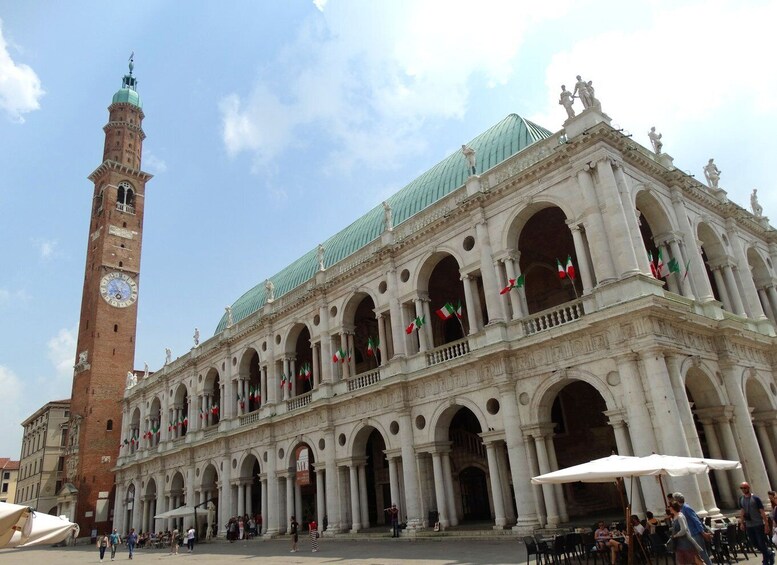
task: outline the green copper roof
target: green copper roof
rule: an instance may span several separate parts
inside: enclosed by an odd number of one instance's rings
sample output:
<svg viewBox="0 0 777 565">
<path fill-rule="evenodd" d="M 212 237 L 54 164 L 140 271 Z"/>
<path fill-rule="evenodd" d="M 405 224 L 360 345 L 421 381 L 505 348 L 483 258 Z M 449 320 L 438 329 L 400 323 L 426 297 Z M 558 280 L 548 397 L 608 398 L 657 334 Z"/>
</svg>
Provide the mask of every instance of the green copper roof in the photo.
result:
<svg viewBox="0 0 777 565">
<path fill-rule="evenodd" d="M 421 175 L 387 200 L 392 209 L 394 227 L 402 223 L 463 185 L 468 175 L 466 159 L 458 150 Z M 476 152 L 476 168 L 480 173 L 488 170 L 537 141 L 550 137 L 553 133 L 514 114 L 510 115 L 468 143 Z M 324 242 L 326 267 L 334 265 L 380 237 L 383 230 L 383 205 L 378 205 L 353 223 Z M 317 254 L 314 248 L 272 277 L 275 299 L 280 297 L 314 277 L 318 269 Z M 238 299 L 231 307 L 235 324 L 261 308 L 265 303 L 265 285 L 261 282 Z M 225 313 L 216 329 L 216 335 L 226 327 L 227 318 Z"/>
<path fill-rule="evenodd" d="M 112 104 L 121 103 L 129 103 L 141 109 L 142 109 L 142 102 L 139 95 L 136 91 L 129 88 L 122 88 L 113 95 Z"/>
</svg>

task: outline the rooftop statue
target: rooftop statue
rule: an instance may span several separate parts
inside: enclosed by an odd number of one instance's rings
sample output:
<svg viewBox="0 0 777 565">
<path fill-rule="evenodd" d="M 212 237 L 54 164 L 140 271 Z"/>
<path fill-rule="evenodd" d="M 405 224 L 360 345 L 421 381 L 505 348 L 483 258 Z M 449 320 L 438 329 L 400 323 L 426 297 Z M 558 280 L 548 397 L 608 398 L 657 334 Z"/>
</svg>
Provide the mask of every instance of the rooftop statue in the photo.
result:
<svg viewBox="0 0 777 565">
<path fill-rule="evenodd" d="M 317 248 L 317 255 L 318 271 L 325 271 L 324 257 L 325 249 L 323 244 L 319 244 Z"/>
<path fill-rule="evenodd" d="M 751 203 L 751 207 L 754 215 L 759 218 L 763 217 L 763 209 L 758 200 L 757 193 L 757 189 L 754 189 L 751 194 L 751 198 L 750 199 Z"/>
<path fill-rule="evenodd" d="M 273 283 L 269 278 L 265 282 L 265 299 L 266 303 L 274 302 L 274 292 L 275 288 Z"/>
<path fill-rule="evenodd" d="M 653 126 L 648 134 L 651 143 L 656 154 L 660 156 L 663 144 L 661 140 L 663 135 L 655 131 L 655 126 Z"/>
<path fill-rule="evenodd" d="M 707 165 L 704 166 L 704 174 L 707 181 L 709 187 L 717 190 L 721 172 L 714 163 L 712 158 L 710 158 Z"/>
<path fill-rule="evenodd" d="M 461 146 L 461 151 L 467 162 L 468 166 L 468 172 L 472 175 L 476 174 L 476 151 L 472 148 L 464 144 Z"/>
<path fill-rule="evenodd" d="M 127 373 L 126 384 L 126 388 L 130 388 L 136 385 L 137 385 L 137 376 L 132 371 L 128 371 Z"/>
<path fill-rule="evenodd" d="M 593 105 L 593 96 L 589 89 L 590 83 L 586 83 L 581 77 L 580 75 L 577 75 L 577 80 L 573 94 L 573 98 L 579 98 L 585 110 L 589 108 Z"/>
<path fill-rule="evenodd" d="M 144 362 L 144 379 L 147 379 L 149 375 L 149 367 L 147 362 Z"/>
<path fill-rule="evenodd" d="M 165 365 L 171 364 L 172 360 L 172 353 L 171 349 L 169 347 L 165 348 Z"/>
<path fill-rule="evenodd" d="M 232 310 L 231 306 L 226 306 L 225 309 L 227 316 L 227 327 L 231 327 L 234 324 Z"/>
<path fill-rule="evenodd" d="M 200 338 L 200 334 L 199 329 L 195 326 L 193 338 L 194 343 L 194 347 L 198 347 L 199 346 Z"/>
<path fill-rule="evenodd" d="M 575 112 L 573 108 L 573 94 L 566 89 L 565 85 L 561 85 L 561 93 L 560 95 L 559 104 L 563 106 L 568 114 L 568 118 L 572 118 L 575 117 Z"/>
<path fill-rule="evenodd" d="M 393 213 L 390 205 L 386 200 L 382 203 L 384 215 L 384 231 L 393 231 Z"/>
<path fill-rule="evenodd" d="M 594 107 L 601 106 L 600 102 L 596 99 L 595 94 L 595 90 L 592 84 L 592 81 L 588 81 L 587 86 L 588 95 L 590 99 L 591 106 Z"/>
</svg>

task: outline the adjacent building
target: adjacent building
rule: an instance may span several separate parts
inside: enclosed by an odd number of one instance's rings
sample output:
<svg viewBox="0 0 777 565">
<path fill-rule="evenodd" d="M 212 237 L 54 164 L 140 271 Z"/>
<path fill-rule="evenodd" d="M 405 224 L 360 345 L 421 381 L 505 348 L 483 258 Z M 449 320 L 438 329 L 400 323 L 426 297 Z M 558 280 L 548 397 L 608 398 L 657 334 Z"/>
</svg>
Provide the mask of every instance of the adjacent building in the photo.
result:
<svg viewBox="0 0 777 565">
<path fill-rule="evenodd" d="M 48 514 L 57 515 L 57 497 L 64 483 L 65 473 L 65 452 L 70 414 L 70 399 L 65 399 L 47 403 L 21 423 L 24 430 L 21 455 L 19 463 L 19 476 L 15 500 L 16 504 L 28 506 Z"/>
<path fill-rule="evenodd" d="M 0 484 L 0 502 L 4 502 L 13 503 L 16 495 L 19 469 L 19 461 L 10 460 L 9 458 L 0 458 L 0 468 L 2 475 L 2 481 Z"/>
<path fill-rule="evenodd" d="M 520 531 L 619 508 L 617 492 L 607 485 L 531 486 L 530 477 L 605 455 L 665 453 L 741 460 L 743 470 L 668 480 L 667 489 L 681 490 L 702 516 L 735 506 L 738 483 L 746 477 L 758 493 L 777 483 L 777 391 L 775 355 L 777 233 L 754 205 L 754 214 L 729 200 L 716 179 L 706 186 L 674 166 L 671 156 L 649 150 L 610 125 L 610 119 L 596 101 L 554 133 L 511 113 L 349 226 L 237 298 L 216 326 L 214 336 L 147 378 L 131 381 L 122 400 L 121 449 L 116 464 L 115 526 L 121 530 L 172 527 L 172 521 L 154 522 L 154 516 L 185 504 L 202 508 L 213 502 L 220 532 L 232 514 L 262 514 L 265 533 L 285 532 L 290 516 L 316 517 L 328 535 L 386 524 L 385 508 L 396 502 L 408 532 L 439 522 L 445 528 L 472 521 Z M 633 487 L 634 511 L 663 510 L 664 499 L 652 477 Z M 133 165 L 117 165 L 112 183 L 142 193 L 144 178 Z"/>
</svg>

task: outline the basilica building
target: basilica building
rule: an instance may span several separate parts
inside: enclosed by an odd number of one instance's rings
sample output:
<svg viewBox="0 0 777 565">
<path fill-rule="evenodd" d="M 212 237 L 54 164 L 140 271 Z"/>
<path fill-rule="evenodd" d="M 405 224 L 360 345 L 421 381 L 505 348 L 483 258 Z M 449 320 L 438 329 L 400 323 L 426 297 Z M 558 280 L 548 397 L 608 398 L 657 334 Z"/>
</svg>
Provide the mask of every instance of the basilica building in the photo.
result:
<svg viewBox="0 0 777 565">
<path fill-rule="evenodd" d="M 555 133 L 512 113 L 336 234 L 246 292 L 227 308 L 213 335 L 152 374 L 129 379 L 122 403 L 120 450 L 115 466 L 114 526 L 121 531 L 170 529 L 177 518 L 153 518 L 181 506 L 198 507 L 197 526 L 203 534 L 208 505 L 219 536 L 231 515 L 261 514 L 265 534 L 284 533 L 291 515 L 325 524 L 325 536 L 387 524 L 386 508 L 396 503 L 407 535 L 438 522 L 443 529 L 474 521 L 498 529 L 530 530 L 620 508 L 617 491 L 609 485 L 531 485 L 530 477 L 614 453 L 629 455 L 670 454 L 740 460 L 741 470 L 668 480 L 704 516 L 735 507 L 738 483 L 746 478 L 758 494 L 777 484 L 777 392 L 775 358 L 777 235 L 755 200 L 752 213 L 729 200 L 714 169 L 705 185 L 674 166 L 656 137 L 649 149 L 614 128 L 593 95 L 584 109 L 567 107 L 569 118 Z M 663 511 L 664 499 L 654 477 L 633 486 L 634 512 Z M 115 179 L 132 189 L 137 178 Z"/>
</svg>

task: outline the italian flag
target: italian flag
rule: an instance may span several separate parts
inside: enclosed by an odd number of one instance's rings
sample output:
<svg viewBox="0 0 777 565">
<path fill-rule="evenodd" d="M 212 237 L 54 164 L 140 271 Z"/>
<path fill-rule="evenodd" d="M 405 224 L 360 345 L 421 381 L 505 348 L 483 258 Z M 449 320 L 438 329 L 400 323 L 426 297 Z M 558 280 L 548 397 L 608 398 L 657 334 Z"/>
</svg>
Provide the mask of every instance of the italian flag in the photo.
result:
<svg viewBox="0 0 777 565">
<path fill-rule="evenodd" d="M 169 422 L 168 431 L 171 432 L 173 427 L 173 423 L 171 421 Z"/>
<path fill-rule="evenodd" d="M 567 275 L 571 280 L 575 280 L 576 276 L 576 272 L 570 255 L 569 254 L 567 259 L 566 266 L 566 273 Z"/>
<path fill-rule="evenodd" d="M 520 288 L 524 286 L 525 282 L 525 274 L 521 274 L 517 279 L 508 279 L 508 285 L 500 291 L 500 295 L 506 294 L 514 288 Z M 458 316 L 461 317 L 461 315 Z"/>
<path fill-rule="evenodd" d="M 651 272 L 654 277 L 654 278 L 658 279 L 659 277 L 658 272 L 655 265 L 653 256 L 651 251 L 648 251 L 648 257 L 650 265 Z"/>
<path fill-rule="evenodd" d="M 659 278 L 663 278 L 663 277 L 667 276 L 666 266 L 663 261 L 662 253 L 662 249 L 659 247 L 658 252 L 656 268 Z"/>
<path fill-rule="evenodd" d="M 367 355 L 369 356 L 373 356 L 379 348 L 379 341 L 378 339 L 374 340 L 370 337 L 368 338 L 367 351 Z"/>
<path fill-rule="evenodd" d="M 285 374 L 282 373 L 280 383 L 280 387 L 282 390 L 284 386 L 285 386 L 287 378 Z"/>
<path fill-rule="evenodd" d="M 446 320 L 452 317 L 456 312 L 456 311 L 452 304 L 448 302 L 441 308 L 436 311 L 436 313 L 441 320 Z"/>
<path fill-rule="evenodd" d="M 341 349 L 339 349 L 334 353 L 333 358 L 333 362 L 335 363 L 340 362 L 344 362 L 344 361 L 346 357 L 346 353 Z"/>
<path fill-rule="evenodd" d="M 556 260 L 559 279 L 563 279 L 567 277 L 567 273 L 563 266 L 557 258 Z"/>
<path fill-rule="evenodd" d="M 416 317 L 407 327 L 406 330 L 406 334 L 410 334 L 414 331 L 418 329 L 426 323 L 423 316 L 420 317 Z"/>
<path fill-rule="evenodd" d="M 218 404 L 216 404 L 211 407 L 211 414 L 215 416 L 218 416 L 219 412 L 219 408 Z"/>
<path fill-rule="evenodd" d="M 306 380 L 310 380 L 312 373 L 310 365 L 308 363 L 304 363 L 300 370 L 299 377 L 300 377 Z"/>
<path fill-rule="evenodd" d="M 181 426 L 184 426 L 188 427 L 188 417 L 182 417 L 180 422 Z"/>
</svg>

